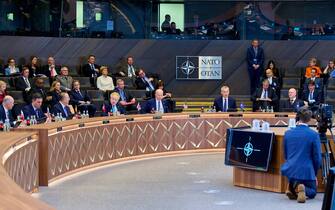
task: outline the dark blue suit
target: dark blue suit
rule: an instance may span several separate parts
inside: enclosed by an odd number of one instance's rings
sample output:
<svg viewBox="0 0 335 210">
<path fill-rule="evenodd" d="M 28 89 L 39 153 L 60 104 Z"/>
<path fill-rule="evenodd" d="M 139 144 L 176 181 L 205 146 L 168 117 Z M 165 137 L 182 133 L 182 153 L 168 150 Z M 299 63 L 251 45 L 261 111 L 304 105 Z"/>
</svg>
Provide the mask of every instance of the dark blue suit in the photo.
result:
<svg viewBox="0 0 335 210">
<path fill-rule="evenodd" d="M 4 109 L 3 105 L 0 105 L 0 120 L 4 123 L 5 123 L 6 117 L 5 109 Z M 12 128 L 14 125 L 14 121 L 13 114 L 11 110 L 8 110 L 8 118 L 11 125 Z"/>
<path fill-rule="evenodd" d="M 257 48 L 257 55 L 253 47 L 252 46 L 248 48 L 247 53 L 247 59 L 248 71 L 250 79 L 250 93 L 253 94 L 256 89 L 258 85 L 260 80 L 261 72 L 263 72 L 264 56 L 264 52 L 262 48 L 260 47 Z M 253 67 L 253 64 L 259 65 L 259 68 L 255 70 Z"/>
<path fill-rule="evenodd" d="M 105 108 L 105 112 L 103 109 L 102 116 L 108 116 L 108 113 L 113 113 L 113 108 L 111 104 L 110 103 L 106 103 L 104 104 Z M 119 113 L 121 114 L 125 114 L 125 110 L 118 102 L 116 105 L 117 111 L 121 112 Z"/>
<path fill-rule="evenodd" d="M 284 176 L 288 177 L 290 183 L 304 184 L 306 188 L 306 195 L 310 198 L 315 197 L 316 193 L 316 184 L 315 182 L 318 170 L 321 165 L 321 150 L 320 139 L 318 133 L 309 128 L 307 125 L 298 125 L 296 128 L 286 131 L 284 137 L 284 157 L 286 161 L 281 167 L 281 171 Z"/>
<path fill-rule="evenodd" d="M 37 122 L 41 122 L 45 120 L 46 118 L 45 114 L 43 113 L 42 109 L 36 109 L 36 112 L 34 109 L 32 105 L 33 104 L 29 104 L 29 105 L 24 106 L 22 110 L 25 118 L 29 117 L 30 119 L 31 117 L 31 116 L 35 115 Z"/>
<path fill-rule="evenodd" d="M 55 116 L 57 116 L 58 113 L 61 113 L 62 117 L 67 119 L 71 119 L 73 116 L 71 112 L 69 107 L 67 106 L 66 105 L 65 110 L 63 108 L 61 103 L 59 102 L 53 106 L 52 110 L 52 114 Z M 65 111 L 66 110 L 67 114 L 66 116 Z"/>
<path fill-rule="evenodd" d="M 157 110 L 156 105 L 156 99 L 155 98 L 148 100 L 146 103 L 145 108 L 145 112 L 147 113 L 151 113 L 152 110 Z M 163 107 L 164 109 L 164 113 L 168 113 L 168 106 L 164 100 L 162 100 Z"/>
<path fill-rule="evenodd" d="M 224 112 L 224 104 L 222 96 L 220 96 L 216 98 L 213 105 L 214 105 L 217 112 Z M 236 111 L 237 107 L 236 108 L 236 103 L 235 99 L 231 98 L 233 97 L 228 97 L 228 106 L 226 108 L 228 112 L 232 112 Z"/>
<path fill-rule="evenodd" d="M 87 102 L 87 101 L 91 102 L 91 100 L 86 91 L 81 91 L 79 92 L 75 90 L 71 90 L 69 93 L 70 97 L 70 102 L 73 106 L 77 106 L 77 111 L 78 109 L 81 113 L 82 112 L 87 110 L 89 112 L 89 116 L 92 117 L 94 116 L 96 111 L 96 107 L 94 104 L 90 104 L 80 105 L 79 101 L 83 101 Z"/>
</svg>

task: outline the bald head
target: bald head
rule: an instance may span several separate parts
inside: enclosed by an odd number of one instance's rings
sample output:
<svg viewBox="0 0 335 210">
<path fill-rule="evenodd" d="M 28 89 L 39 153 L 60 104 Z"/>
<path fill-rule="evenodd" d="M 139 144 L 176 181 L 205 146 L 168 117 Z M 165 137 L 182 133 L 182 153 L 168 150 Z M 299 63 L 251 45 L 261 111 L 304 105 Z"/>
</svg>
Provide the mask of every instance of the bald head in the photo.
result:
<svg viewBox="0 0 335 210">
<path fill-rule="evenodd" d="M 8 95 L 4 97 L 3 101 L 3 105 L 7 110 L 11 110 L 13 108 L 14 104 L 14 98 L 11 96 Z"/>
<path fill-rule="evenodd" d="M 296 89 L 292 88 L 290 88 L 288 92 L 288 97 L 289 95 L 290 100 L 296 98 L 297 93 Z"/>
<path fill-rule="evenodd" d="M 162 100 L 163 98 L 163 90 L 159 89 L 158 88 L 155 92 L 155 96 L 156 100 Z"/>
</svg>

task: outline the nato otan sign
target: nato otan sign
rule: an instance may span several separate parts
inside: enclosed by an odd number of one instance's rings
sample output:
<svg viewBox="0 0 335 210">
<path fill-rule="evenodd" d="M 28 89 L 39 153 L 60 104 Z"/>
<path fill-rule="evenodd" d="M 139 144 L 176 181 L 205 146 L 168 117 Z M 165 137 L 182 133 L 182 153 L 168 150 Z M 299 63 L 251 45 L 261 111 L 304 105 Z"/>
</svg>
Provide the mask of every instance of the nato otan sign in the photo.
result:
<svg viewBox="0 0 335 210">
<path fill-rule="evenodd" d="M 220 56 L 176 56 L 176 79 L 189 80 L 221 80 L 222 78 L 222 57 Z"/>
</svg>

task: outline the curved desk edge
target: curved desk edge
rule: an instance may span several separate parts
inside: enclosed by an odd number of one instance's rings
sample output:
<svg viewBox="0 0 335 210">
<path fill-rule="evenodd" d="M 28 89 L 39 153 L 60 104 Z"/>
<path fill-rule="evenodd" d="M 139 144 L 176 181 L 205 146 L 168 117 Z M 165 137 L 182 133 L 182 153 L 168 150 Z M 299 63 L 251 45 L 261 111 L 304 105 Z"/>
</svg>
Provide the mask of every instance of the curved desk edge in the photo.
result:
<svg viewBox="0 0 335 210">
<path fill-rule="evenodd" d="M 0 155 L 1 159 L 0 170 L 0 209 L 24 209 L 51 210 L 52 208 L 46 204 L 30 196 L 31 195 L 25 192 L 33 192 L 38 190 L 38 144 L 36 132 L 11 132 L 7 133 L 1 133 L 0 148 Z"/>
</svg>

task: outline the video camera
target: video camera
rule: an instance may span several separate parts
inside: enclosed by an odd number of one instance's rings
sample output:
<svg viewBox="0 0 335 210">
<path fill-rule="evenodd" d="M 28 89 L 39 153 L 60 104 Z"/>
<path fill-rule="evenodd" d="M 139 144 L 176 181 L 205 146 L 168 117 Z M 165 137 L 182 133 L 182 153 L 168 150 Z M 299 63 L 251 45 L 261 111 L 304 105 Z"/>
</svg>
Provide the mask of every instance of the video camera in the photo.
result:
<svg viewBox="0 0 335 210">
<path fill-rule="evenodd" d="M 317 121 L 317 128 L 320 134 L 321 133 L 326 133 L 327 131 L 327 129 L 331 129 L 332 127 L 333 105 L 324 104 L 320 104 L 318 109 L 316 110 L 314 114 L 315 118 Z"/>
</svg>

